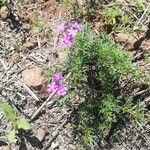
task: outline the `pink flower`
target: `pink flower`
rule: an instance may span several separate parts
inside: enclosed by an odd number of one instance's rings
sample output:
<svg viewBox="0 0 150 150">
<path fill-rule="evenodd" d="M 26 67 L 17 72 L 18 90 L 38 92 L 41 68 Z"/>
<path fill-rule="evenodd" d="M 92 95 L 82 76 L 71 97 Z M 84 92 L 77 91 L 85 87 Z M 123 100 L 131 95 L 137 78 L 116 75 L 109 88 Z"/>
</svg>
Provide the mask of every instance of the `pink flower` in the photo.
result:
<svg viewBox="0 0 150 150">
<path fill-rule="evenodd" d="M 69 90 L 64 86 L 65 85 L 60 83 L 58 86 L 57 91 L 57 93 L 59 96 L 63 96 L 67 94 L 67 90 Z"/>
<path fill-rule="evenodd" d="M 58 89 L 58 85 L 54 82 L 53 82 L 47 85 L 47 92 L 49 93 L 53 92 Z"/>
<path fill-rule="evenodd" d="M 71 37 L 76 37 L 74 36 L 78 33 L 78 29 L 71 28 L 67 30 L 68 35 L 73 36 Z"/>
<path fill-rule="evenodd" d="M 69 46 L 72 46 L 73 42 L 73 40 L 72 36 L 65 34 L 67 35 L 65 35 L 60 39 L 61 45 L 65 48 Z"/>
<path fill-rule="evenodd" d="M 62 73 L 57 73 L 53 75 L 53 80 L 58 81 L 62 79 L 63 77 Z"/>
<path fill-rule="evenodd" d="M 66 86 L 65 88 L 65 85 L 61 83 L 57 83 L 53 82 L 47 85 L 47 92 L 50 93 L 56 91 L 56 92 L 59 96 L 63 96 L 67 94 L 67 90 L 68 90 Z"/>
<path fill-rule="evenodd" d="M 58 32 L 62 32 L 65 31 L 66 25 L 63 21 L 62 23 L 57 26 L 57 30 Z"/>
<path fill-rule="evenodd" d="M 62 96 L 66 95 L 68 90 L 66 86 L 62 83 L 60 83 L 60 81 L 63 77 L 62 73 L 57 73 L 53 75 L 53 79 L 54 81 L 48 84 L 47 87 L 47 91 L 48 93 L 55 92 L 60 96 Z"/>
<path fill-rule="evenodd" d="M 77 21 L 73 21 L 70 26 L 75 29 L 80 30 L 81 30 L 81 26 Z"/>
<path fill-rule="evenodd" d="M 81 29 L 81 24 L 80 24 L 76 21 L 72 21 L 72 22 L 68 24 L 64 23 L 59 24 L 58 27 L 59 32 L 62 32 L 62 36 L 63 35 L 60 39 L 60 42 L 63 48 L 65 48 L 69 47 L 73 45 L 73 40 L 76 35 Z"/>
</svg>

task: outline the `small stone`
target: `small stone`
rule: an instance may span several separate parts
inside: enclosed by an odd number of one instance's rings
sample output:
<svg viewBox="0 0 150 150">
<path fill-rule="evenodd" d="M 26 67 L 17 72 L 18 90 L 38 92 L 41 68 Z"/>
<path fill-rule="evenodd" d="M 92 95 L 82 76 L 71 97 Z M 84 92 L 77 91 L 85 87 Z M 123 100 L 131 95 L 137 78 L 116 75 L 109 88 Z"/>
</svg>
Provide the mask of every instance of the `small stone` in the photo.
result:
<svg viewBox="0 0 150 150">
<path fill-rule="evenodd" d="M 43 83 L 45 79 L 43 75 L 42 74 L 42 70 L 39 68 L 34 68 L 30 69 L 25 69 L 22 73 L 22 78 L 25 84 L 26 84 L 30 87 L 33 86 L 31 87 L 36 87 L 42 85 L 42 83 Z"/>
<path fill-rule="evenodd" d="M 51 147 L 53 149 L 55 149 L 59 147 L 59 144 L 57 143 L 52 142 Z"/>
<path fill-rule="evenodd" d="M 3 19 L 7 19 L 8 15 L 9 15 L 9 11 L 7 7 L 8 6 L 3 6 L 2 8 L 1 6 L 0 13 L 0 17 Z"/>
<path fill-rule="evenodd" d="M 40 142 L 43 140 L 48 132 L 48 127 L 45 125 L 43 125 L 39 127 L 36 133 L 36 138 L 38 138 Z"/>
</svg>

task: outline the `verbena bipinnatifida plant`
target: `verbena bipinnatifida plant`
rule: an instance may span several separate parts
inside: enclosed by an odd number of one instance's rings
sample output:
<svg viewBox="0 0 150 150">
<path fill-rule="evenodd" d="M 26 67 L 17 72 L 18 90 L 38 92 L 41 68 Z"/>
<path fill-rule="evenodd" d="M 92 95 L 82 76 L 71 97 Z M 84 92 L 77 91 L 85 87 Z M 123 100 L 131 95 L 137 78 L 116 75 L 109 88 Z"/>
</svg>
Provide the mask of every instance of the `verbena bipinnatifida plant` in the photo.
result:
<svg viewBox="0 0 150 150">
<path fill-rule="evenodd" d="M 83 28 L 78 22 L 74 21 L 70 23 L 63 23 L 58 26 L 58 30 L 62 33 L 60 39 L 60 43 L 64 48 L 68 48 L 68 57 L 62 68 L 63 72 L 72 74 L 68 80 L 68 85 L 74 93 L 75 97 L 82 100 L 81 105 L 80 102 L 72 121 L 73 125 L 81 136 L 83 144 L 87 144 L 91 143 L 97 137 L 101 135 L 105 135 L 114 124 L 121 120 L 126 123 L 126 118 L 131 119 L 131 121 L 138 122 L 144 119 L 144 114 L 138 106 L 133 103 L 129 93 L 125 92 L 124 94 L 121 84 L 125 81 L 134 81 L 139 76 L 139 72 L 137 68 L 133 65 L 132 60 L 132 56 L 128 52 L 122 51 L 119 49 L 117 44 L 110 39 L 107 35 L 103 34 L 97 35 L 90 31 L 90 30 L 87 26 Z M 48 87 L 50 92 L 55 88 L 59 91 L 59 82 L 57 82 L 57 79 L 53 79 L 54 81 Z M 59 95 L 66 95 L 67 89 L 64 85 L 61 92 L 58 92 Z M 62 77 L 61 74 L 58 75 L 59 81 Z"/>
</svg>

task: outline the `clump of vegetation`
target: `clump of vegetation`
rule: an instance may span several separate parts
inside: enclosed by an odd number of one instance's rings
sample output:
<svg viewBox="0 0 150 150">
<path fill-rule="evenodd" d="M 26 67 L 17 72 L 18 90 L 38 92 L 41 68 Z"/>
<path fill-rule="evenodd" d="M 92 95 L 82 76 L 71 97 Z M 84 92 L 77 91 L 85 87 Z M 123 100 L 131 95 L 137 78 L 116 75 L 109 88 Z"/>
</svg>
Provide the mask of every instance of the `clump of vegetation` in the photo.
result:
<svg viewBox="0 0 150 150">
<path fill-rule="evenodd" d="M 131 17 L 128 13 L 119 9 L 119 6 L 115 5 L 111 5 L 113 6 L 106 7 L 104 11 L 105 15 L 104 16 L 105 21 L 109 24 L 113 26 L 113 30 L 115 31 L 119 31 L 123 30 L 125 31 L 129 28 L 133 27 L 134 23 L 133 19 Z"/>
<path fill-rule="evenodd" d="M 49 29 L 41 22 L 43 21 L 36 19 L 38 20 L 33 20 L 31 23 L 32 27 L 36 28 L 38 31 L 38 32 L 42 34 L 42 36 L 46 37 L 49 41 L 51 38 L 51 34 L 49 33 L 51 33 Z"/>
<path fill-rule="evenodd" d="M 0 6 L 7 5 L 7 3 L 10 1 L 6 0 L 0 0 Z"/>
<path fill-rule="evenodd" d="M 3 111 L 6 118 L 8 122 L 9 128 L 8 134 L 7 138 L 8 136 L 8 140 L 11 144 L 14 141 L 17 136 L 18 133 L 20 129 L 27 130 L 31 129 L 30 128 L 30 125 L 26 119 L 24 118 L 18 118 L 13 108 L 9 105 L 5 103 L 0 103 L 0 107 Z"/>
<path fill-rule="evenodd" d="M 146 0 L 133 0 L 131 1 L 127 0 L 128 3 L 133 7 L 134 7 L 135 10 L 140 12 L 144 11 L 146 4 Z"/>
<path fill-rule="evenodd" d="M 112 124 L 118 122 L 121 118 L 124 122 L 127 118 L 134 122 L 139 122 L 144 120 L 144 113 L 139 107 L 139 106 L 132 103 L 132 98 L 130 97 L 130 93 L 127 94 L 123 92 L 121 85 L 124 81 L 135 80 L 139 75 L 137 68 L 133 65 L 132 60 L 132 56 L 127 52 L 123 51 L 118 48 L 118 45 L 113 42 L 109 37 L 104 34 L 98 36 L 93 33 L 86 26 L 83 31 L 78 34 L 75 39 L 74 44 L 69 51 L 68 59 L 65 64 L 64 67 L 65 72 L 71 73 L 69 81 L 70 90 L 74 91 L 83 102 L 79 106 L 76 111 L 73 121 L 73 124 L 76 129 L 82 133 L 82 140 L 83 144 L 90 144 L 97 136 L 106 134 L 110 128 Z"/>
<path fill-rule="evenodd" d="M 20 52 L 20 48 L 19 41 L 17 39 L 16 42 L 15 40 L 13 44 L 12 42 L 12 47 L 13 47 L 15 51 L 16 49 L 16 52 Z"/>
</svg>

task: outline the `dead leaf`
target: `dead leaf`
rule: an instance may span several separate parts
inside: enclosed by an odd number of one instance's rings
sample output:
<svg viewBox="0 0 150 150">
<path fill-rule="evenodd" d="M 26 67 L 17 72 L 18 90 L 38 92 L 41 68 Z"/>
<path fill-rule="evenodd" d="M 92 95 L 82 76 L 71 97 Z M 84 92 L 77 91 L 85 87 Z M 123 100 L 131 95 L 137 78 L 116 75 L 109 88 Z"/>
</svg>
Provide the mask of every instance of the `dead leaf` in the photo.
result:
<svg viewBox="0 0 150 150">
<path fill-rule="evenodd" d="M 42 74 L 42 70 L 38 68 L 34 68 L 32 69 L 26 69 L 22 72 L 22 76 L 24 83 L 25 83 L 30 87 L 31 86 L 36 87 L 40 85 L 42 85 L 42 84 L 44 81 L 44 76 Z"/>
<path fill-rule="evenodd" d="M 101 21 L 100 21 L 96 23 L 95 26 L 96 30 L 98 30 L 100 32 L 105 31 L 105 23 L 104 23 Z"/>
<path fill-rule="evenodd" d="M 115 39 L 120 42 L 126 42 L 128 40 L 129 36 L 129 35 L 123 33 L 119 33 L 115 35 Z"/>
<path fill-rule="evenodd" d="M 119 33 L 115 35 L 115 40 L 118 42 L 123 42 L 125 44 L 125 48 L 130 50 L 131 49 L 134 47 L 134 43 L 135 43 L 137 39 L 133 36 L 127 34 L 121 33 Z"/>
<path fill-rule="evenodd" d="M 45 137 L 48 132 L 48 127 L 45 125 L 43 125 L 39 127 L 35 136 L 35 137 L 39 139 L 39 141 L 42 141 Z"/>
<path fill-rule="evenodd" d="M 13 54 L 8 57 L 11 63 L 12 62 L 14 64 L 20 61 L 20 55 L 17 53 L 15 53 Z"/>
</svg>

